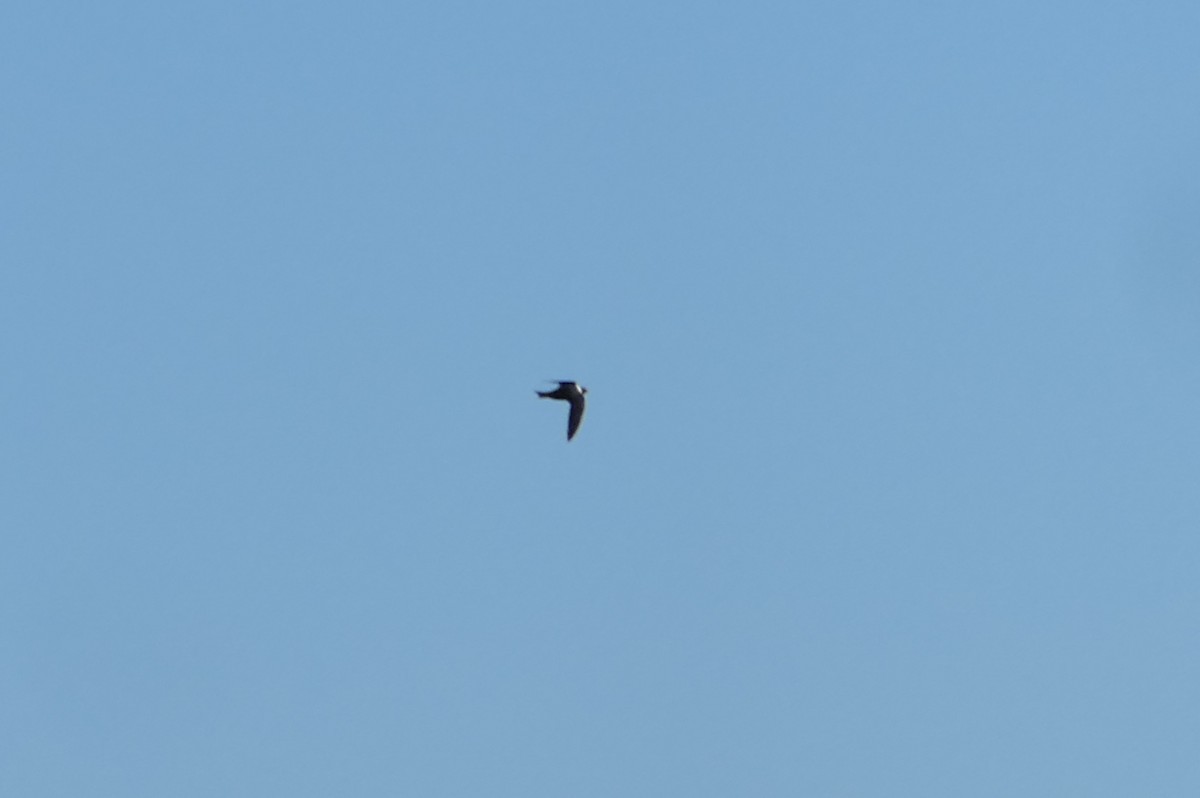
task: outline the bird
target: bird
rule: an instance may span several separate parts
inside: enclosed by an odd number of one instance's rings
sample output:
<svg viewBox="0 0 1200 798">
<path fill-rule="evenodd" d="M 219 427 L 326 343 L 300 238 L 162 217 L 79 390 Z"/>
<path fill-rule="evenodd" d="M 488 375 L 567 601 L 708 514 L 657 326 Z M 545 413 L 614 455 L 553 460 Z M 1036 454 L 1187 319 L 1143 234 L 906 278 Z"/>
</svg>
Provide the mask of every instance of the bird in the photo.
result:
<svg viewBox="0 0 1200 798">
<path fill-rule="evenodd" d="M 567 401 L 570 406 L 568 422 L 567 438 L 568 442 L 575 436 L 583 418 L 585 410 L 585 397 L 589 389 L 578 385 L 575 381 L 557 381 L 559 387 L 551 391 L 535 391 L 540 398 L 547 398 Z"/>
</svg>

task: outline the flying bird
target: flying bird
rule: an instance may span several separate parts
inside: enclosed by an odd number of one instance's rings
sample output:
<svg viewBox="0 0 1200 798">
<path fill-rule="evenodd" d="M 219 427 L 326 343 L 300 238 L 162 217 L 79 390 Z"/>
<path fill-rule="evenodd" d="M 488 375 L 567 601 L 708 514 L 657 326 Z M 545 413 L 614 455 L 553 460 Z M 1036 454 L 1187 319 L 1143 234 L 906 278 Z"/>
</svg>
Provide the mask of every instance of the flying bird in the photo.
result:
<svg viewBox="0 0 1200 798">
<path fill-rule="evenodd" d="M 589 390 L 572 381 L 558 381 L 558 388 L 551 391 L 537 391 L 538 397 L 562 400 L 567 401 L 570 406 L 568 422 L 567 438 L 568 442 L 574 437 L 581 423 L 585 409 L 585 395 Z"/>
</svg>

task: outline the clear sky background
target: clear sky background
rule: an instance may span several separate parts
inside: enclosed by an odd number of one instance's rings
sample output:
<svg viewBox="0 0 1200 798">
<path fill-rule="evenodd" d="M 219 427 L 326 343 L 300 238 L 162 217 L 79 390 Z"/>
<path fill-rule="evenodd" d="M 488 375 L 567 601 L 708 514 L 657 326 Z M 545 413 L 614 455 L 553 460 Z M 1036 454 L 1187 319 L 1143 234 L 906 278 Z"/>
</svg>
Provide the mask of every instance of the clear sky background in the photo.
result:
<svg viewBox="0 0 1200 798">
<path fill-rule="evenodd" d="M 995 2 L 8 3 L 0 21 L 0 794 L 16 796 L 947 796 L 1189 796 L 1200 789 L 1200 3 Z M 590 388 L 588 418 L 568 446 L 565 405 L 535 399 L 543 379 L 575 379 Z"/>
</svg>

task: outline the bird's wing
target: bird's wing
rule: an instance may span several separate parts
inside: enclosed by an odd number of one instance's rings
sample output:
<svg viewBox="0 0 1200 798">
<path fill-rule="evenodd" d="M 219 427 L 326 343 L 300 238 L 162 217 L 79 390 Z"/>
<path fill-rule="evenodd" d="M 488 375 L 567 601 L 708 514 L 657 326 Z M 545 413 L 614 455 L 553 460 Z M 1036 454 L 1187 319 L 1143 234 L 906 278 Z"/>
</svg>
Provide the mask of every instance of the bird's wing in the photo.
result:
<svg viewBox="0 0 1200 798">
<path fill-rule="evenodd" d="M 585 401 L 582 396 L 578 395 L 570 398 L 570 410 L 569 414 L 567 439 L 570 441 L 576 433 L 582 421 L 585 409 Z"/>
</svg>

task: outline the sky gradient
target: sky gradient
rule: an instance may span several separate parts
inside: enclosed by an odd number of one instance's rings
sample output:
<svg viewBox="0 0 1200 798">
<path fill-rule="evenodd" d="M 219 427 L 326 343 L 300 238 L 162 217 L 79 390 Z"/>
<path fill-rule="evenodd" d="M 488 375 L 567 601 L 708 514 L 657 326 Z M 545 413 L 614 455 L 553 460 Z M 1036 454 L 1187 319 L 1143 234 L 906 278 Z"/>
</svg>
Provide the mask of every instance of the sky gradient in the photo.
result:
<svg viewBox="0 0 1200 798">
<path fill-rule="evenodd" d="M 847 796 L 981 798 L 1200 794 L 1200 101 L 1200 5 L 1182 2 L 786 3 L 117 3 L 13 3 L 0 14 L 0 175 L 0 794 L 19 796 Z M 589 412 L 575 441 L 565 443 L 566 407 L 533 394 L 557 378 L 588 386 Z"/>
</svg>

